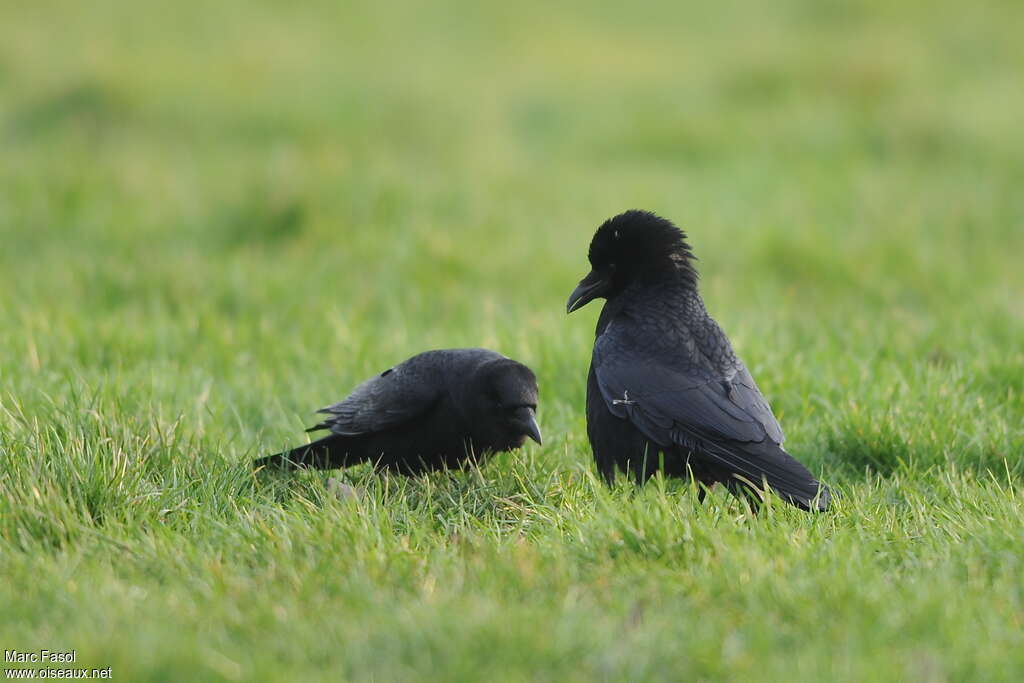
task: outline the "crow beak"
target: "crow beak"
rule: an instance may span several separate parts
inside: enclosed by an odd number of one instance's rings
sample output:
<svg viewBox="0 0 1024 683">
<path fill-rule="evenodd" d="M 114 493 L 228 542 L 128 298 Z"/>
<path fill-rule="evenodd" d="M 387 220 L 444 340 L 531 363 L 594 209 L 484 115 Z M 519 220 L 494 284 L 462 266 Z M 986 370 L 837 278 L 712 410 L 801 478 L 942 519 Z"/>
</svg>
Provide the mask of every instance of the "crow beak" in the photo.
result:
<svg viewBox="0 0 1024 683">
<path fill-rule="evenodd" d="M 538 422 L 537 422 L 535 413 L 532 408 L 522 408 L 518 410 L 525 412 L 521 424 L 525 434 L 527 436 L 542 446 L 542 437 Z"/>
<path fill-rule="evenodd" d="M 567 304 L 567 314 L 584 306 L 591 301 L 596 298 L 603 295 L 609 288 L 609 280 L 600 273 L 592 270 L 579 284 L 569 297 Z"/>
</svg>

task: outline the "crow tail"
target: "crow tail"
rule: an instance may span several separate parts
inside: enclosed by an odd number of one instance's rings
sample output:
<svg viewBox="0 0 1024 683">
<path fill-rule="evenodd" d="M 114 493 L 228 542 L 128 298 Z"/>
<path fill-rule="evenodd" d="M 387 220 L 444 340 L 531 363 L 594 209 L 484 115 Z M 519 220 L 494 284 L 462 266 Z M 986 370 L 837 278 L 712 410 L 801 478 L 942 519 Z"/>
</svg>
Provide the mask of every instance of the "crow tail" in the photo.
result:
<svg viewBox="0 0 1024 683">
<path fill-rule="evenodd" d="M 336 434 L 331 434 L 316 441 L 290 450 L 256 459 L 253 463 L 253 470 L 266 469 L 277 469 L 287 471 L 303 468 L 308 468 L 322 470 L 345 466 L 345 458 L 344 437 Z"/>
<path fill-rule="evenodd" d="M 761 490 L 766 483 L 782 500 L 803 510 L 819 512 L 828 510 L 833 495 L 829 488 L 820 482 L 800 463 L 780 447 L 770 443 L 759 444 L 711 443 L 705 442 L 703 452 L 732 475 L 733 482 L 753 490 Z"/>
</svg>

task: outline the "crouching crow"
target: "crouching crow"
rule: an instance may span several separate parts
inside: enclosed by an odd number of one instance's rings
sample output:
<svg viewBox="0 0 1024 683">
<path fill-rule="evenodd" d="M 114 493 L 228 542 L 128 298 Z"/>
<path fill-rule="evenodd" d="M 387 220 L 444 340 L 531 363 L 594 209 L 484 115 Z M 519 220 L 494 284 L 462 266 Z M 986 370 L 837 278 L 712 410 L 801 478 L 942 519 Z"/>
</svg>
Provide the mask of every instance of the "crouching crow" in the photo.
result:
<svg viewBox="0 0 1024 683">
<path fill-rule="evenodd" d="M 330 434 L 304 446 L 255 460 L 254 468 L 300 468 L 333 469 L 370 461 L 378 468 L 413 475 L 429 470 L 461 467 L 471 462 L 480 462 L 490 453 L 512 450 L 522 446 L 527 437 L 542 443 L 536 416 L 538 389 L 534 373 L 526 366 L 493 351 L 482 349 L 452 349 L 423 352 L 359 385 L 347 399 L 318 411 L 328 417 L 307 431 L 330 430 Z"/>
<path fill-rule="evenodd" d="M 743 362 L 737 358 L 726 335 L 707 312 L 698 291 L 694 257 L 683 232 L 672 223 L 649 212 L 632 210 L 605 221 L 595 233 L 588 254 L 592 269 L 567 300 L 568 313 L 599 297 L 606 298 L 597 326 L 587 390 L 588 433 L 598 470 L 609 483 L 618 467 L 643 482 L 661 467 L 668 475 L 692 477 L 705 486 L 722 482 L 732 493 L 752 495 L 769 488 L 787 502 L 804 509 L 823 510 L 829 506 L 830 493 L 809 471 L 783 449 L 783 432 Z"/>
</svg>

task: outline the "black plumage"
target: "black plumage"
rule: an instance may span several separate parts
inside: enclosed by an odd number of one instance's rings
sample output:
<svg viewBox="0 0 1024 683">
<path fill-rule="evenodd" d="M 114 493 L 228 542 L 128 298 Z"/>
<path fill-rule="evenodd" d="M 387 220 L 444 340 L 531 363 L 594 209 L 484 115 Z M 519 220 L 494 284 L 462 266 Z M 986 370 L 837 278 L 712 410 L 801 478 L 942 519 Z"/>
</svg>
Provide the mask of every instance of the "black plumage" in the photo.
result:
<svg viewBox="0 0 1024 683">
<path fill-rule="evenodd" d="M 783 449 L 784 433 L 743 362 L 735 354 L 727 337 L 707 312 L 698 290 L 695 260 L 684 233 L 672 223 L 649 212 L 632 210 L 604 222 L 595 233 L 588 255 L 593 268 L 568 299 L 568 313 L 599 297 L 607 299 L 599 318 L 588 381 L 587 402 L 588 433 L 599 472 L 610 483 L 618 467 L 643 482 L 661 467 L 667 475 L 693 477 L 706 486 L 721 482 L 733 492 L 751 494 L 770 488 L 787 502 L 805 509 L 826 509 L 831 494 L 808 470 Z"/>
<path fill-rule="evenodd" d="M 488 349 L 452 349 L 423 352 L 359 385 L 345 400 L 318 411 L 328 416 L 308 431 L 328 430 L 332 433 L 307 445 L 256 460 L 254 467 L 333 469 L 370 461 L 378 468 L 409 474 L 444 468 L 460 468 L 471 462 L 481 462 L 491 453 L 516 449 L 529 438 L 542 442 L 536 416 L 538 389 L 534 373 L 526 366 Z"/>
</svg>

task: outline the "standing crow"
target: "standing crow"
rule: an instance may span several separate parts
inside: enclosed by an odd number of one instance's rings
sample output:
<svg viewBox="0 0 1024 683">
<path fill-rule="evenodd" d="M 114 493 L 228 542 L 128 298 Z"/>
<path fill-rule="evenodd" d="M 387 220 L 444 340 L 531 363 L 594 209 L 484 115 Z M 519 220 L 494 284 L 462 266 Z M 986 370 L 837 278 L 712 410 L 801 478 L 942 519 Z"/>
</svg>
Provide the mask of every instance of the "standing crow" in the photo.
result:
<svg viewBox="0 0 1024 683">
<path fill-rule="evenodd" d="M 333 469 L 370 461 L 378 468 L 414 475 L 427 470 L 461 467 L 469 462 L 480 461 L 493 452 L 512 450 L 521 446 L 528 437 L 541 444 L 541 435 L 535 414 L 539 389 L 533 372 L 526 366 L 493 351 L 482 349 L 452 349 L 423 352 L 359 385 L 347 399 L 318 411 L 329 416 L 308 431 L 331 430 L 329 435 L 304 446 L 256 460 L 253 467 Z"/>
<path fill-rule="evenodd" d="M 804 509 L 826 510 L 831 494 L 807 469 L 784 450 L 782 430 L 743 362 L 736 357 L 727 337 L 707 312 L 698 291 L 694 257 L 683 232 L 669 221 L 646 211 L 631 210 L 606 221 L 595 233 L 587 256 L 593 268 L 569 297 L 566 311 L 570 313 L 598 297 L 607 299 L 598 321 L 588 382 L 587 403 L 588 433 L 599 472 L 610 483 L 618 466 L 642 483 L 660 467 L 670 476 L 691 476 L 707 487 L 719 481 L 735 494 L 760 492 L 766 485 L 788 502 Z"/>
</svg>

